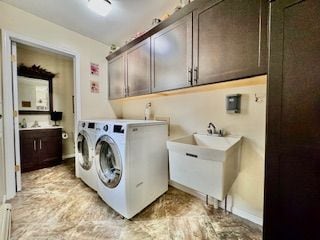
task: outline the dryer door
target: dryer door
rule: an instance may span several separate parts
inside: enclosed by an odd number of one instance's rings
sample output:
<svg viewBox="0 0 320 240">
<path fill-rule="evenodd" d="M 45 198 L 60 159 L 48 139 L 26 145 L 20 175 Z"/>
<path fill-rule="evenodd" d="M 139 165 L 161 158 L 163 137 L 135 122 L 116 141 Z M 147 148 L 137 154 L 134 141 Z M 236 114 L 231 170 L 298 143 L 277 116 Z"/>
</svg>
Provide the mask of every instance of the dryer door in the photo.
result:
<svg viewBox="0 0 320 240">
<path fill-rule="evenodd" d="M 88 170 L 91 169 L 93 162 L 93 161 L 90 154 L 90 148 L 91 144 L 89 136 L 85 131 L 80 131 L 78 135 L 77 142 L 77 146 L 78 160 L 80 165 L 84 170 Z"/>
<path fill-rule="evenodd" d="M 110 137 L 105 135 L 100 138 L 96 146 L 96 152 L 97 160 L 96 165 L 99 177 L 106 187 L 111 188 L 115 188 L 120 182 L 122 174 L 122 165 L 120 153 L 116 144 Z"/>
</svg>

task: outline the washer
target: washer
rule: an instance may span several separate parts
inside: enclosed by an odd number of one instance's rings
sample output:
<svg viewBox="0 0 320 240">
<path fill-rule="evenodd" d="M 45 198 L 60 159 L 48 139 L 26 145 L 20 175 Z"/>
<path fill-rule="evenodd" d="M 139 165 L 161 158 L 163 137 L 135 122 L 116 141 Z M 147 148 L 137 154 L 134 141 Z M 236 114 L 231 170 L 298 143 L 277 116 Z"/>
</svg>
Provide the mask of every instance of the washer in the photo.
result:
<svg viewBox="0 0 320 240">
<path fill-rule="evenodd" d="M 84 121 L 79 121 L 78 126 L 77 148 L 76 155 L 76 176 L 80 178 L 84 183 L 97 192 L 97 184 L 98 178 L 94 159 L 95 141 L 96 143 L 97 133 L 96 124 L 94 120 L 82 120 Z"/>
<path fill-rule="evenodd" d="M 100 136 L 96 144 L 95 153 L 95 159 L 98 176 L 98 193 L 103 200 L 112 208 L 126 218 L 130 219 L 168 190 L 168 157 L 166 147 L 166 142 L 168 134 L 168 127 L 166 122 L 158 121 L 128 120 L 113 120 L 106 123 L 108 125 L 106 133 Z"/>
</svg>

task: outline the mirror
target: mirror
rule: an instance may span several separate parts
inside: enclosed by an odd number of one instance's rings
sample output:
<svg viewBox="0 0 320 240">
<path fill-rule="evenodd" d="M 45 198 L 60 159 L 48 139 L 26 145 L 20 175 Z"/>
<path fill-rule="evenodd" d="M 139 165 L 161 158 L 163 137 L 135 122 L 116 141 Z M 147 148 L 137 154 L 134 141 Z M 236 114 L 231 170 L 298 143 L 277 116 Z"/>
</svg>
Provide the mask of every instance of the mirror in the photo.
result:
<svg viewBox="0 0 320 240">
<path fill-rule="evenodd" d="M 52 102 L 52 79 L 55 75 L 43 69 L 38 66 L 27 67 L 21 64 L 18 68 L 18 104 L 19 114 L 49 114 L 52 110 L 53 103 Z"/>
<path fill-rule="evenodd" d="M 19 107 L 19 111 L 42 111 L 46 112 L 50 111 L 50 101 L 49 82 L 48 80 L 28 78 L 19 76 L 18 79 L 18 95 Z"/>
</svg>

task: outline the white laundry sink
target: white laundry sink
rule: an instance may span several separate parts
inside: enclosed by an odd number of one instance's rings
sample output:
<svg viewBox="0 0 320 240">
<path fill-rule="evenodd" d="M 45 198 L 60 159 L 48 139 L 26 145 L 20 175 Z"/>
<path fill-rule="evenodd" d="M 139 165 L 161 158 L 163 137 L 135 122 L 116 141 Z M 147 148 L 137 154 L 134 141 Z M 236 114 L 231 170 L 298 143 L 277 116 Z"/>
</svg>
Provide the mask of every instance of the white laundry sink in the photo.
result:
<svg viewBox="0 0 320 240">
<path fill-rule="evenodd" d="M 173 181 L 215 198 L 221 201 L 225 198 L 237 176 L 239 171 L 239 164 L 240 158 L 242 137 L 223 137 L 201 134 L 195 134 L 167 141 L 167 147 L 169 151 L 169 156 L 170 178 Z"/>
</svg>

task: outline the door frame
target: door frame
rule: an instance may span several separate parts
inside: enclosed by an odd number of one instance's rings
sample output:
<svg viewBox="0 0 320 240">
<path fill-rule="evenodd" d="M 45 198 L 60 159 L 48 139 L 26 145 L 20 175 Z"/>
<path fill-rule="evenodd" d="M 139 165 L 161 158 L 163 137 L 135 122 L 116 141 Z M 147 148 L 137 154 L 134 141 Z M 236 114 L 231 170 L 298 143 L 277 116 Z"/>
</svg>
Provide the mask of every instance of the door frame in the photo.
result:
<svg viewBox="0 0 320 240">
<path fill-rule="evenodd" d="M 80 54 L 76 52 L 42 41 L 9 31 L 3 29 L 1 30 L 2 58 L 2 73 L 3 105 L 3 133 L 5 173 L 5 187 L 6 199 L 12 199 L 16 194 L 16 188 L 17 184 L 15 170 L 15 142 L 14 133 L 20 129 L 14 129 L 13 118 L 14 120 L 13 103 L 13 88 L 11 61 L 17 59 L 12 59 L 11 54 L 11 48 L 12 42 L 20 43 L 22 44 L 67 56 L 73 58 L 74 84 L 74 91 L 75 129 L 74 134 L 76 140 L 77 126 L 78 119 L 81 119 L 81 108 L 80 103 L 81 99 L 80 82 Z"/>
</svg>

